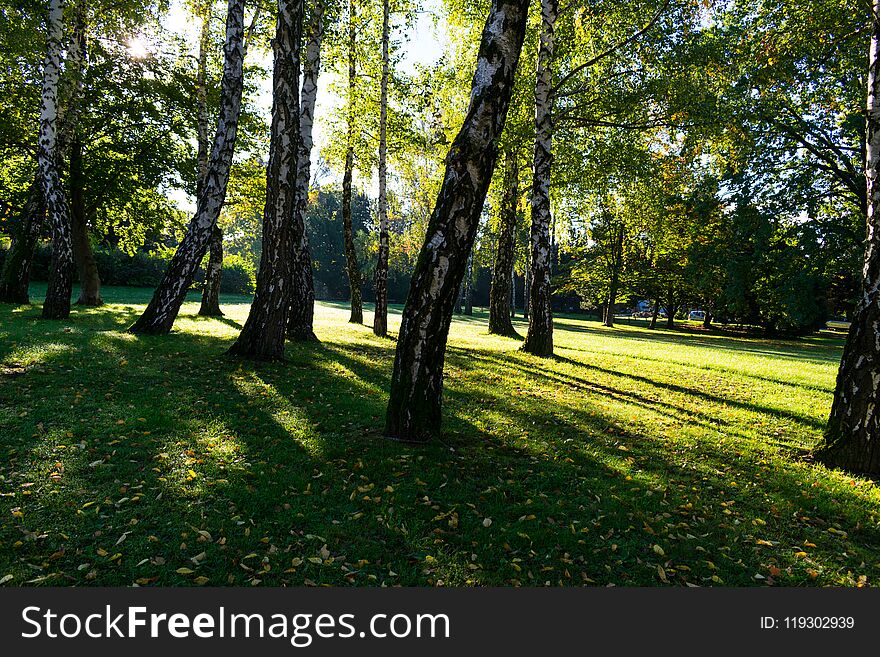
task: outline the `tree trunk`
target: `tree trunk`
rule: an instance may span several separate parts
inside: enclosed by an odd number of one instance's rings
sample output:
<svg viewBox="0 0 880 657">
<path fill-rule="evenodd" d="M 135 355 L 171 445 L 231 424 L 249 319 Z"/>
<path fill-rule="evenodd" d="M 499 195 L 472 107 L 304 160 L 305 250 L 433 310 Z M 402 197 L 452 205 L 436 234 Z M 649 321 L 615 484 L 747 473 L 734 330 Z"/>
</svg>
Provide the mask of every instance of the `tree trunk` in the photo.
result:
<svg viewBox="0 0 880 657">
<path fill-rule="evenodd" d="M 532 280 L 529 302 L 529 326 L 527 336 L 522 349 L 537 356 L 547 357 L 553 355 L 553 329 L 551 299 L 551 251 L 550 226 L 552 221 L 549 195 L 551 175 L 553 122 L 552 117 L 552 62 L 554 50 L 554 33 L 559 0 L 541 0 L 542 24 L 535 89 L 535 137 L 531 210 L 532 214 L 531 235 Z"/>
<path fill-rule="evenodd" d="M 352 183 L 354 163 L 355 99 L 356 71 L 356 59 L 355 0 L 349 0 L 348 86 L 347 147 L 344 169 L 342 209 L 347 278 L 349 282 L 351 311 L 349 323 L 363 323 L 361 276 L 356 253 L 352 220 Z"/>
<path fill-rule="evenodd" d="M 517 284 L 516 277 L 515 273 L 511 276 L 510 297 L 510 311 L 509 316 L 511 319 L 515 318 L 516 312 L 517 290 Z M 490 291 L 490 297 L 491 295 L 491 289 Z"/>
<path fill-rule="evenodd" d="M 671 294 L 667 298 L 667 328 L 672 329 L 674 328 L 674 318 L 677 311 L 677 306 L 675 306 L 672 300 L 673 298 Z"/>
<path fill-rule="evenodd" d="M 58 109 L 58 90 L 61 71 L 61 60 L 63 29 L 63 17 L 62 0 L 50 0 L 47 27 L 47 53 L 43 73 L 38 159 L 42 188 L 53 239 L 52 260 L 46 296 L 41 315 L 46 319 L 66 319 L 70 313 L 73 255 L 72 250 L 70 213 L 66 197 L 60 178 L 57 147 Z"/>
<path fill-rule="evenodd" d="M 702 325 L 704 329 L 710 329 L 712 326 L 712 314 L 708 311 L 706 311 L 705 314 Z"/>
<path fill-rule="evenodd" d="M 515 303 L 515 281 L 513 275 L 518 201 L 519 197 L 518 180 L 519 175 L 516 154 L 511 150 L 506 156 L 503 197 L 500 210 L 500 223 L 497 247 L 490 292 L 489 333 L 513 337 L 519 337 L 513 326 L 511 319 Z"/>
<path fill-rule="evenodd" d="M 299 88 L 300 51 L 302 38 L 302 20 L 303 0 L 279 0 L 274 47 L 273 106 L 269 161 L 267 169 L 266 201 L 264 209 L 262 250 L 254 299 L 246 322 L 238 338 L 227 353 L 232 355 L 261 360 L 283 360 L 287 322 L 289 317 L 292 251 L 291 225 L 296 199 L 300 129 Z"/>
<path fill-rule="evenodd" d="M 198 159 L 197 199 L 201 194 L 208 173 L 209 157 L 209 121 L 207 103 L 207 57 L 210 46 L 210 26 L 211 12 L 206 9 L 203 13 L 199 49 L 197 84 L 197 125 Z M 212 230 L 208 252 L 208 263 L 206 269 L 200 309 L 198 314 L 202 316 L 223 316 L 219 303 L 219 297 L 222 274 L 223 250 L 223 233 L 216 223 Z"/>
<path fill-rule="evenodd" d="M 512 93 L 515 73 L 525 33 L 529 0 L 492 0 L 487 21 L 483 30 L 467 115 L 447 157 L 445 174 L 416 265 L 402 319 L 391 382 L 385 432 L 389 437 L 409 441 L 424 441 L 440 433 L 444 357 L 453 306 L 474 241 L 482 209 L 497 157 L 497 140 L 503 129 Z"/>
<path fill-rule="evenodd" d="M 871 475 L 880 475 L 880 407 L 880 345 L 877 340 L 880 333 L 880 0 L 872 0 L 872 35 L 869 53 L 866 153 L 865 169 L 867 186 L 867 235 L 861 295 L 853 319 L 839 369 L 832 408 L 823 443 L 817 453 L 818 460 L 829 466 Z"/>
<path fill-rule="evenodd" d="M 311 152 L 313 145 L 312 135 L 320 62 L 321 43 L 325 29 L 324 12 L 324 3 L 320 1 L 312 5 L 309 26 L 309 37 L 304 57 L 300 101 L 300 127 L 296 203 L 291 230 L 291 239 L 294 252 L 292 266 L 291 305 L 287 331 L 289 339 L 297 341 L 318 341 L 313 329 L 314 311 L 314 294 L 312 264 L 307 233 L 305 227 L 305 220 L 309 199 Z"/>
<path fill-rule="evenodd" d="M 205 273 L 205 281 L 202 293 L 201 305 L 198 314 L 204 316 L 220 317 L 224 315 L 220 307 L 219 298 L 222 279 L 223 251 L 223 231 L 216 223 L 213 228 L 209 245 L 208 262 Z"/>
<path fill-rule="evenodd" d="M 650 322 L 649 329 L 655 329 L 656 327 L 657 320 L 659 313 L 659 298 L 654 301 L 652 316 Z"/>
<path fill-rule="evenodd" d="M 45 213 L 41 181 L 37 172 L 29 188 L 28 197 L 12 236 L 12 242 L 6 254 L 0 279 L 0 303 L 29 304 L 29 275 L 33 254 Z"/>
<path fill-rule="evenodd" d="M 389 251 L 389 232 L 386 187 L 387 177 L 387 94 L 389 71 L 389 12 L 389 0 L 383 0 L 382 65 L 380 104 L 380 129 L 378 170 L 379 182 L 379 195 L 378 204 L 380 224 L 378 258 L 375 275 L 375 293 L 376 297 L 373 329 L 375 335 L 382 337 L 387 335 L 387 306 L 388 302 L 387 287 Z"/>
<path fill-rule="evenodd" d="M 528 320 L 529 318 L 528 308 L 531 289 L 531 272 L 530 259 L 527 252 L 527 260 L 524 274 L 523 297 L 523 320 Z"/>
<path fill-rule="evenodd" d="M 608 302 L 605 315 L 604 324 L 607 327 L 613 327 L 616 302 L 619 286 L 620 274 L 622 262 L 622 253 L 624 234 L 624 229 L 622 223 L 614 227 L 614 232 L 612 237 L 611 262 L 611 278 L 609 288 Z"/>
<path fill-rule="evenodd" d="M 221 83 L 220 110 L 215 138 L 203 187 L 197 201 L 196 211 L 185 236 L 174 255 L 146 310 L 128 331 L 141 334 L 167 334 L 171 329 L 199 265 L 203 258 L 224 201 L 237 133 L 243 87 L 243 64 L 245 52 L 244 27 L 244 0 L 228 0 L 223 78 Z"/>
<path fill-rule="evenodd" d="M 77 305 L 98 306 L 103 304 L 101 293 L 101 282 L 89 235 L 84 196 L 84 180 L 82 162 L 82 143 L 76 137 L 71 145 L 69 175 L 72 243 L 74 258 L 77 268 L 81 289 Z"/>
</svg>

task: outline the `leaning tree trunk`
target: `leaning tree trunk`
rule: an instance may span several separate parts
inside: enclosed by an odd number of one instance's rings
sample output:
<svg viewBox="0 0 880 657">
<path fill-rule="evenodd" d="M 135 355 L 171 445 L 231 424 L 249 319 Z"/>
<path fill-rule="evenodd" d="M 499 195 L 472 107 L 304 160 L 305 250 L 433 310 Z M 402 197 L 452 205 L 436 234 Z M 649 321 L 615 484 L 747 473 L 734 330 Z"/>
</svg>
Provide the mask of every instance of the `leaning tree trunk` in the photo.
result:
<svg viewBox="0 0 880 657">
<path fill-rule="evenodd" d="M 519 172 L 516 154 L 512 149 L 506 156 L 503 197 L 500 210 L 500 223 L 497 248 L 490 291 L 489 333 L 512 337 L 519 337 L 511 321 L 512 311 L 515 307 L 515 282 L 513 278 L 517 213 L 517 208 L 519 196 L 518 185 Z"/>
<path fill-rule="evenodd" d="M 818 459 L 829 466 L 872 475 L 880 474 L 880 347 L 877 340 L 880 335 L 880 0 L 872 2 L 872 35 L 869 54 L 866 139 L 867 235 L 861 295 L 853 319 L 839 369 L 832 408 L 823 443 L 817 453 Z"/>
<path fill-rule="evenodd" d="M 551 224 L 550 189 L 553 127 L 552 114 L 553 95 L 552 90 L 552 61 L 554 50 L 554 34 L 559 0 L 541 0 L 542 23 L 535 90 L 535 138 L 531 208 L 532 217 L 531 238 L 532 279 L 529 300 L 529 328 L 522 349 L 531 354 L 544 357 L 553 355 L 553 329 L 551 299 L 551 252 L 550 229 Z"/>
<path fill-rule="evenodd" d="M 212 232 L 224 202 L 237 132 L 243 87 L 243 64 L 245 52 L 244 25 L 244 0 L 228 0 L 224 68 L 221 86 L 219 119 L 204 184 L 197 201 L 196 211 L 185 236 L 174 255 L 146 310 L 129 330 L 141 334 L 167 334 L 171 329 L 211 238 Z"/>
<path fill-rule="evenodd" d="M 398 440 L 423 441 L 439 434 L 441 423 L 442 385 L 445 350 L 455 298 L 462 280 L 475 237 L 482 209 L 497 157 L 497 140 L 504 126 L 513 88 L 514 77 L 526 29 L 529 0 L 492 0 L 487 21 L 483 30 L 467 115 L 446 159 L 446 171 L 413 275 L 400 329 L 391 383 L 385 434 Z"/>
<path fill-rule="evenodd" d="M 313 329 L 314 309 L 314 293 L 312 263 L 305 223 L 309 192 L 311 155 L 313 143 L 312 133 L 317 92 L 317 83 L 320 70 L 320 50 L 325 27 L 323 2 L 319 1 L 312 6 L 309 27 L 309 37 L 306 47 L 302 75 L 302 85 L 300 97 L 300 132 L 296 200 L 296 205 L 291 228 L 291 241 L 294 252 L 292 262 L 291 302 L 287 330 L 288 338 L 297 341 L 318 341 Z"/>
<path fill-rule="evenodd" d="M 69 208 L 58 170 L 57 135 L 58 107 L 58 89 L 61 70 L 61 60 L 63 28 L 63 13 L 62 0 L 49 0 L 47 51 L 43 74 L 38 156 L 38 165 L 53 241 L 52 260 L 46 297 L 41 316 L 46 319 L 64 319 L 69 317 L 72 285 L 72 271 L 73 259 Z"/>
<path fill-rule="evenodd" d="M 351 313 L 349 323 L 363 323 L 361 276 L 355 247 L 352 217 L 352 183 L 354 164 L 354 126 L 355 120 L 356 48 L 355 11 L 354 0 L 349 0 L 348 82 L 347 137 L 347 147 L 344 167 L 342 209 L 344 237 L 344 247 L 346 262 L 346 269 L 350 290 Z"/>
<path fill-rule="evenodd" d="M 378 169 L 379 185 L 378 207 L 379 211 L 379 248 L 375 276 L 375 306 L 373 330 L 375 335 L 382 337 L 387 336 L 389 238 L 388 209 L 386 189 L 387 179 L 387 95 L 389 72 L 389 12 L 389 0 L 383 0 L 382 61 L 382 68 L 380 98 L 380 124 Z"/>
<path fill-rule="evenodd" d="M 99 306 L 103 304 L 101 293 L 101 283 L 96 261 L 89 236 L 84 195 L 84 185 L 82 143 L 76 137 L 71 145 L 69 172 L 72 244 L 81 289 L 77 304 L 89 306 Z"/>
<path fill-rule="evenodd" d="M 269 162 L 267 170 L 266 201 L 264 211 L 262 249 L 254 299 L 247 319 L 238 338 L 227 353 L 233 355 L 260 360 L 283 360 L 286 331 L 289 312 L 292 251 L 290 226 L 294 212 L 297 183 L 300 127 L 299 92 L 299 75 L 303 0 L 279 0 L 274 48 L 273 105 Z"/>
<path fill-rule="evenodd" d="M 43 201 L 42 185 L 38 174 L 36 174 L 29 189 L 27 201 L 13 232 L 12 241 L 6 255 L 0 275 L 0 302 L 6 303 L 29 304 L 29 275 L 32 258 L 45 212 L 45 205 Z"/>
<path fill-rule="evenodd" d="M 200 40 L 196 91 L 197 103 L 198 176 L 196 198 L 200 196 L 208 173 L 209 153 L 209 122 L 207 102 L 207 57 L 210 46 L 210 10 L 203 11 Z M 212 229 L 208 251 L 208 257 L 199 315 L 216 317 L 223 316 L 219 303 L 219 298 L 222 275 L 223 251 L 223 232 L 216 223 Z"/>
</svg>

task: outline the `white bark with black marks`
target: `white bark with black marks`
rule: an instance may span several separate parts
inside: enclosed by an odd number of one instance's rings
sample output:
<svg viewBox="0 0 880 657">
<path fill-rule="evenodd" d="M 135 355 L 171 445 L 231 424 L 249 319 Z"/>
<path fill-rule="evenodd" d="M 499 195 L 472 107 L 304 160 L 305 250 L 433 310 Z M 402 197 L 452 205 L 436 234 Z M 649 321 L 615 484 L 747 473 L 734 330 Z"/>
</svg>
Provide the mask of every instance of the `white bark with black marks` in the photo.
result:
<svg viewBox="0 0 880 657">
<path fill-rule="evenodd" d="M 228 0 L 223 76 L 221 84 L 220 109 L 216 131 L 203 187 L 198 197 L 196 212 L 188 227 L 186 235 L 172 258 L 171 262 L 144 313 L 129 330 L 141 334 L 167 334 L 171 329 L 207 248 L 225 198 L 238 127 L 243 89 L 243 66 L 245 53 L 244 0 Z"/>
<path fill-rule="evenodd" d="M 50 0 L 47 24 L 47 52 L 43 74 L 39 137 L 38 142 L 38 164 L 48 219 L 51 227 L 53 244 L 52 261 L 46 297 L 42 311 L 43 319 L 66 319 L 70 314 L 73 259 L 69 208 L 58 168 L 57 135 L 59 113 L 58 91 L 61 74 L 61 61 L 63 30 L 63 0 Z"/>
<path fill-rule="evenodd" d="M 344 238 L 344 250 L 346 261 L 346 271 L 350 289 L 350 298 L 351 312 L 349 323 L 363 323 L 361 276 L 355 245 L 352 212 L 352 190 L 354 167 L 354 142 L 356 115 L 355 101 L 356 85 L 356 51 L 355 0 L 349 0 L 348 33 L 348 86 L 346 151 L 342 189 L 342 211 Z"/>
<path fill-rule="evenodd" d="M 302 83 L 300 95 L 300 134 L 296 198 L 296 204 L 291 231 L 291 239 L 294 252 L 292 266 L 291 301 L 287 332 L 289 339 L 297 341 L 317 341 L 313 328 L 314 308 L 314 294 L 312 264 L 305 221 L 309 200 L 309 188 L 311 173 L 311 153 L 313 145 L 313 126 L 320 68 L 321 45 L 325 29 L 325 7 L 322 0 L 312 5 L 309 26 L 309 34 L 302 65 Z"/>
<path fill-rule="evenodd" d="M 497 159 L 497 141 L 503 129 L 513 89 L 514 77 L 526 29 L 529 0 L 493 0 L 482 35 L 469 106 L 464 122 L 447 155 L 445 174 L 416 265 L 402 318 L 391 382 L 385 432 L 391 438 L 408 441 L 425 441 L 440 433 L 443 373 L 446 343 L 456 298 L 473 244 L 486 195 Z"/>
<path fill-rule="evenodd" d="M 834 399 L 824 442 L 817 454 L 819 460 L 830 466 L 875 476 L 880 474 L 880 372 L 880 0 L 872 0 L 872 30 L 869 54 L 866 124 L 866 155 L 865 170 L 867 186 L 866 247 L 861 295 L 857 305 L 839 369 Z"/>
<path fill-rule="evenodd" d="M 210 142 L 208 134 L 209 130 L 209 121 L 207 99 L 207 59 L 210 46 L 210 33 L 211 11 L 207 7 L 203 10 L 199 49 L 196 89 L 197 107 L 197 160 L 198 172 L 196 197 L 200 196 L 208 171 Z M 223 316 L 219 301 L 220 287 L 222 279 L 223 251 L 223 233 L 218 224 L 214 224 L 208 250 L 208 261 L 205 271 L 205 277 L 200 308 L 198 314 L 202 316 L 217 317 Z"/>
<path fill-rule="evenodd" d="M 293 257 L 291 229 L 295 208 L 300 134 L 299 90 L 303 0 L 279 0 L 274 47 L 273 104 L 269 162 L 267 172 L 266 199 L 263 222 L 262 250 L 254 297 L 248 317 L 237 340 L 229 349 L 228 354 L 259 360 L 283 360 L 290 303 L 291 266 Z"/>
<path fill-rule="evenodd" d="M 387 113 L 389 70 L 390 11 L 389 0 L 383 0 L 382 57 L 382 69 L 380 85 L 380 113 L 378 170 L 379 186 L 378 208 L 379 212 L 379 246 L 377 263 L 375 273 L 375 306 L 373 330 L 375 335 L 385 337 L 387 332 L 388 292 L 387 288 L 389 260 L 389 228 L 387 194 Z"/>
<path fill-rule="evenodd" d="M 550 199 L 550 190 L 552 159 L 553 117 L 552 65 L 553 61 L 555 26 L 558 10 L 558 0 L 541 0 L 542 23 L 535 90 L 535 137 L 532 192 L 531 201 L 531 287 L 529 297 L 529 327 L 523 350 L 537 356 L 547 357 L 553 355 L 553 327 L 551 301 L 551 281 L 552 261 L 550 230 L 552 221 Z"/>
</svg>

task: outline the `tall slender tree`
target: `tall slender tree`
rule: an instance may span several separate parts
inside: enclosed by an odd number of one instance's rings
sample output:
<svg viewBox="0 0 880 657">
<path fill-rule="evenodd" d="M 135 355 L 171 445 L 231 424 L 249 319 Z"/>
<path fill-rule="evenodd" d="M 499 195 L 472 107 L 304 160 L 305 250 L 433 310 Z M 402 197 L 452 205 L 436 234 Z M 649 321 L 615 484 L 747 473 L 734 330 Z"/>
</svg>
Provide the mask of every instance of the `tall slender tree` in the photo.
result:
<svg viewBox="0 0 880 657">
<path fill-rule="evenodd" d="M 490 290 L 489 333 L 512 337 L 519 337 L 511 322 L 512 312 L 515 306 L 515 291 L 513 278 L 516 232 L 519 196 L 518 180 L 519 172 L 516 152 L 511 148 L 506 155 L 503 188 L 503 196 L 499 213 L 500 225 L 498 231 L 498 240 Z"/>
<path fill-rule="evenodd" d="M 355 245 L 352 217 L 352 190 L 354 167 L 354 148 L 356 113 L 355 105 L 357 76 L 356 61 L 356 0 L 348 0 L 348 94 L 346 112 L 346 151 L 344 168 L 341 212 L 342 212 L 344 236 L 344 249 L 346 261 L 346 269 L 350 290 L 351 315 L 349 321 L 353 323 L 363 323 L 361 276 Z"/>
<path fill-rule="evenodd" d="M 550 229 L 552 221 L 550 195 L 551 168 L 552 164 L 553 108 L 552 69 L 554 50 L 555 25 L 558 12 L 558 0 L 541 0 L 541 32 L 535 90 L 535 136 L 531 206 L 531 262 L 532 272 L 529 299 L 529 326 L 523 350 L 532 354 L 545 357 L 553 355 L 553 328 L 551 298 L 551 256 Z"/>
<path fill-rule="evenodd" d="M 442 385 L 445 350 L 455 300 L 473 245 L 483 205 L 497 158 L 497 141 L 503 129 L 513 89 L 514 77 L 526 30 L 529 0 L 492 0 L 482 34 L 467 115 L 447 157 L 445 174 L 416 265 L 402 318 L 391 382 L 385 432 L 391 438 L 409 441 L 425 441 L 439 434 L 441 423 Z"/>
<path fill-rule="evenodd" d="M 880 475 L 880 341 L 880 236 L 880 0 L 873 0 L 871 12 L 871 35 L 868 64 L 865 151 L 865 173 L 867 185 L 867 233 L 862 288 L 840 365 L 832 408 L 823 444 L 818 451 L 818 458 L 827 465 L 867 474 Z"/>
<path fill-rule="evenodd" d="M 58 165 L 57 139 L 59 106 L 58 99 L 59 80 L 61 76 L 63 25 L 63 0 L 50 0 L 47 27 L 47 52 L 43 73 L 38 159 L 39 172 L 49 220 L 51 227 L 53 244 L 51 269 L 46 296 L 42 311 L 43 319 L 64 319 L 69 317 L 72 285 L 71 272 L 73 261 L 69 207 L 61 181 Z"/>
<path fill-rule="evenodd" d="M 291 225 L 295 212 L 300 132 L 299 87 L 303 0 L 279 0 L 275 39 L 272 121 L 269 161 L 267 171 L 266 198 L 263 222 L 263 245 L 255 293 L 248 317 L 237 340 L 229 350 L 228 354 L 261 360 L 283 360 L 286 331 L 289 314 L 292 252 Z"/>
<path fill-rule="evenodd" d="M 85 178 L 83 166 L 83 145 L 80 121 L 84 74 L 88 63 L 87 34 L 88 12 L 85 0 L 78 0 L 74 8 L 73 26 L 67 69 L 69 91 L 61 139 L 62 151 L 69 161 L 68 180 L 70 195 L 72 249 L 80 283 L 80 293 L 77 305 L 99 306 L 103 304 L 100 276 L 90 238 L 85 199 Z"/>
<path fill-rule="evenodd" d="M 209 243 L 212 231 L 224 202 L 238 127 L 244 81 L 243 66 L 245 51 L 244 16 L 244 0 L 228 0 L 223 74 L 221 88 L 219 117 L 206 177 L 197 202 L 196 212 L 162 279 L 145 311 L 129 330 L 141 334 L 167 334 L 171 329 Z"/>
<path fill-rule="evenodd" d="M 378 168 L 379 196 L 378 200 L 379 220 L 379 243 L 378 258 L 375 271 L 375 306 L 373 330 L 375 335 L 382 337 L 387 335 L 389 249 L 389 226 L 387 192 L 387 116 L 389 67 L 389 46 L 390 32 L 389 21 L 390 13 L 389 0 L 383 0 L 382 51 L 382 66 L 380 86 L 380 111 Z"/>
<path fill-rule="evenodd" d="M 197 110 L 197 138 L 198 150 L 197 155 L 198 171 L 196 197 L 200 197 L 208 171 L 209 151 L 209 122 L 207 92 L 207 62 L 211 41 L 210 34 L 211 12 L 209 6 L 199 6 L 197 10 L 202 20 L 199 43 L 196 86 Z M 219 304 L 219 296 L 222 273 L 223 247 L 223 231 L 215 222 L 211 235 L 208 252 L 208 263 L 206 269 L 200 309 L 198 314 L 204 316 L 223 316 Z"/>
<path fill-rule="evenodd" d="M 308 29 L 308 39 L 302 64 L 302 83 L 300 95 L 300 131 L 296 196 L 291 238 L 293 251 L 292 265 L 291 300 L 287 331 L 289 339 L 299 341 L 317 341 L 313 328 L 314 310 L 314 290 L 311 253 L 305 223 L 306 212 L 308 207 L 311 172 L 311 153 L 313 145 L 313 135 L 314 113 L 317 95 L 322 40 L 325 30 L 325 1 L 317 0 L 311 7 Z"/>
</svg>

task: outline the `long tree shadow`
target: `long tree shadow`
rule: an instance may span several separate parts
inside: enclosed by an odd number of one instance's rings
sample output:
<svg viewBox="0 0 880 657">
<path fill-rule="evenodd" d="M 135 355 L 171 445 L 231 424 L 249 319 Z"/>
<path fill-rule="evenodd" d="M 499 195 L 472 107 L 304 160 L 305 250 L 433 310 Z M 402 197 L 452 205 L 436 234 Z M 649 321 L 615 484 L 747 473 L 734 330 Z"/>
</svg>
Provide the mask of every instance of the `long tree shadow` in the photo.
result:
<svg viewBox="0 0 880 657">
<path fill-rule="evenodd" d="M 693 396 L 694 390 L 601 370 L 658 392 L 658 397 L 589 381 L 590 366 L 567 359 L 538 368 L 515 354 L 449 348 L 444 408 L 446 419 L 442 442 L 410 447 L 380 439 L 394 345 L 357 334 L 353 340 L 289 346 L 287 364 L 253 364 L 221 356 L 235 335 L 181 331 L 162 338 L 134 339 L 122 332 L 127 322 L 99 316 L 88 325 L 104 329 L 65 333 L 35 325 L 16 335 L 18 345 L 54 341 L 66 348 L 45 353 L 39 370 L 29 371 L 0 391 L 0 429 L 8 438 L 8 455 L 2 471 L 0 513 L 16 523 L 0 527 L 0 561 L 17 575 L 53 576 L 47 583 L 148 584 L 193 584 L 201 576 L 213 584 L 626 584 L 733 584 L 842 582 L 847 571 L 875 578 L 879 559 L 875 498 L 865 489 L 819 475 L 770 444 L 757 445 L 706 435 L 704 440 L 641 430 L 601 404 L 608 397 L 669 417 L 693 413 L 661 395 Z M 695 397 L 709 404 L 731 404 L 724 396 Z M 772 416 L 774 409 L 751 404 L 749 413 Z M 700 410 L 699 421 L 711 424 L 711 414 Z"/>
</svg>

